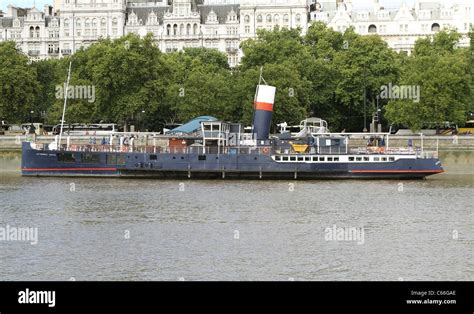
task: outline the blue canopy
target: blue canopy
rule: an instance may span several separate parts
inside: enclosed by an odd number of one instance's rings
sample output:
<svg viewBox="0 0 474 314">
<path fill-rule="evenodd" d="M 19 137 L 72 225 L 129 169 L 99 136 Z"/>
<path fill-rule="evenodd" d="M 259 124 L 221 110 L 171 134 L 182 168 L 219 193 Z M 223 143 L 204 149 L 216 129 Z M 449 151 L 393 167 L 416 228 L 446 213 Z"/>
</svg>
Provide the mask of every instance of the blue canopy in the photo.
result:
<svg viewBox="0 0 474 314">
<path fill-rule="evenodd" d="M 167 132 L 167 134 L 173 134 L 180 133 L 189 134 L 193 133 L 201 128 L 201 122 L 213 121 L 217 121 L 218 119 L 214 117 L 210 116 L 199 116 L 188 122 L 182 125 Z"/>
</svg>

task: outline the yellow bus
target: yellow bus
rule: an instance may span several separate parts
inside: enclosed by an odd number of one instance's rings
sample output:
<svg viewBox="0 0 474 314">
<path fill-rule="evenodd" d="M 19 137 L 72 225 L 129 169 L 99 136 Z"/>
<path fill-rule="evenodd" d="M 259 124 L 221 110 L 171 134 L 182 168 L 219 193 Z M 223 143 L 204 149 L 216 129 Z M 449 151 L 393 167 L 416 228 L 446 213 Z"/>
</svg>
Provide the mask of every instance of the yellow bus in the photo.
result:
<svg viewBox="0 0 474 314">
<path fill-rule="evenodd" d="M 466 122 L 463 127 L 459 127 L 458 130 L 458 134 L 470 135 L 474 134 L 474 120 L 470 120 Z"/>
</svg>

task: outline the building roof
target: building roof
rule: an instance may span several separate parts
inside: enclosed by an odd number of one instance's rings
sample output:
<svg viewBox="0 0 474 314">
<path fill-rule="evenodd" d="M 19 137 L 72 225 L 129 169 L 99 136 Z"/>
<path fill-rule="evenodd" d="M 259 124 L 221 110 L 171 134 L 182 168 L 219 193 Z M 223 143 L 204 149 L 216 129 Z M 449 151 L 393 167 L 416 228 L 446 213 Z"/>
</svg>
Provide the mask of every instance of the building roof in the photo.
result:
<svg viewBox="0 0 474 314">
<path fill-rule="evenodd" d="M 213 11 L 217 16 L 219 23 L 225 23 L 228 15 L 232 10 L 236 13 L 238 19 L 239 17 L 239 5 L 206 5 L 196 4 L 194 11 L 199 11 L 201 19 L 201 23 L 205 23 L 210 12 Z M 154 12 L 157 16 L 159 24 L 163 24 L 163 19 L 164 15 L 168 12 L 172 12 L 172 6 L 128 6 L 126 10 L 127 18 L 132 12 L 136 14 L 138 21 L 142 20 L 142 25 L 145 25 L 148 19 L 148 15 Z"/>
<path fill-rule="evenodd" d="M 198 5 L 198 10 L 201 14 L 201 23 L 205 23 L 210 12 L 213 11 L 217 16 L 219 23 L 225 23 L 228 15 L 232 10 L 237 14 L 237 18 L 239 18 L 240 9 L 240 5 L 200 5 L 199 7 Z"/>
<path fill-rule="evenodd" d="M 168 132 L 168 134 L 176 134 L 181 133 L 190 134 L 197 131 L 201 128 L 201 122 L 215 121 L 219 120 L 217 118 L 210 116 L 199 116 L 188 122 Z"/>
</svg>

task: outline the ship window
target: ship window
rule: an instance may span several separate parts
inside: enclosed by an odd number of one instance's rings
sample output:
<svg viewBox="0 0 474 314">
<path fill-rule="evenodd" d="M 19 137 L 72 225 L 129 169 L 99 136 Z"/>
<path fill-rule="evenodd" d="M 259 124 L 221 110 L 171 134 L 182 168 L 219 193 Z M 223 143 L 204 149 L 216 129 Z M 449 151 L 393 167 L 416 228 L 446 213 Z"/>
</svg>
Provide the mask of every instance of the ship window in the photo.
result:
<svg viewBox="0 0 474 314">
<path fill-rule="evenodd" d="M 207 160 L 206 159 L 206 155 L 199 155 L 198 158 L 198 160 L 203 161 Z"/>
<path fill-rule="evenodd" d="M 281 157 L 279 156 L 275 156 L 275 160 L 278 161 L 282 160 L 281 159 Z"/>
<path fill-rule="evenodd" d="M 389 157 L 389 161 L 395 161 L 395 158 L 393 157 Z"/>
<path fill-rule="evenodd" d="M 292 156 L 291 158 L 290 156 L 290 161 L 296 161 L 296 157 Z"/>
<path fill-rule="evenodd" d="M 107 154 L 106 159 L 106 163 L 110 165 L 115 165 L 117 162 L 117 155 L 113 154 Z"/>
<path fill-rule="evenodd" d="M 378 157 L 374 157 L 374 161 L 380 161 L 380 158 Z"/>
<path fill-rule="evenodd" d="M 63 162 L 75 162 L 76 160 L 74 154 L 70 153 L 57 153 L 58 161 Z"/>
<path fill-rule="evenodd" d="M 356 161 L 362 161 L 362 157 L 356 157 Z"/>
<path fill-rule="evenodd" d="M 126 163 L 125 155 L 117 155 L 117 165 L 125 165 Z"/>
<path fill-rule="evenodd" d="M 151 160 L 157 160 L 157 155 L 150 155 L 149 158 Z"/>
<path fill-rule="evenodd" d="M 339 161 L 339 157 L 334 157 L 334 161 Z"/>
<path fill-rule="evenodd" d="M 319 161 L 325 161 L 325 157 L 319 157 Z"/>
<path fill-rule="evenodd" d="M 349 161 L 354 161 L 355 158 L 353 157 L 349 157 Z"/>
<path fill-rule="evenodd" d="M 333 161 L 333 157 L 328 157 L 327 160 L 329 161 Z"/>
<path fill-rule="evenodd" d="M 311 158 L 309 157 L 305 157 L 305 161 L 311 161 Z"/>
<path fill-rule="evenodd" d="M 387 161 L 387 158 L 386 157 L 382 157 L 382 161 Z"/>
<path fill-rule="evenodd" d="M 106 159 L 106 163 L 110 165 L 125 165 L 125 156 L 123 155 L 111 154 L 107 154 Z"/>
<path fill-rule="evenodd" d="M 314 156 L 312 158 L 313 163 L 314 161 L 318 161 L 318 157 Z"/>
<path fill-rule="evenodd" d="M 302 157 L 298 157 L 297 160 L 300 161 L 304 161 L 304 158 Z"/>
<path fill-rule="evenodd" d="M 283 156 L 285 157 L 282 157 L 283 162 L 284 161 L 288 161 L 288 157 L 287 156 Z"/>
<path fill-rule="evenodd" d="M 84 153 L 86 154 L 81 154 L 81 159 L 83 163 L 99 163 L 100 161 L 100 156 L 98 154 L 94 154 Z"/>
<path fill-rule="evenodd" d="M 364 161 L 369 161 L 369 157 L 363 157 Z"/>
</svg>

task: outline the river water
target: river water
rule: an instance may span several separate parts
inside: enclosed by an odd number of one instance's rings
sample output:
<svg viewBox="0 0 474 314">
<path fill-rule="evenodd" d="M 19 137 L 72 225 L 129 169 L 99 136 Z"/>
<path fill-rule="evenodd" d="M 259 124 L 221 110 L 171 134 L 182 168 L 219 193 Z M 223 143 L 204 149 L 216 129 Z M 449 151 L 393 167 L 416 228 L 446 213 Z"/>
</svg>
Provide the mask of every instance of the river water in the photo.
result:
<svg viewBox="0 0 474 314">
<path fill-rule="evenodd" d="M 474 280 L 473 248 L 474 234 L 473 175 L 440 175 L 421 181 L 177 181 L 77 178 L 24 178 L 19 175 L 17 158 L 0 161 L 0 280 L 388 280 Z M 1 230 L 24 227 L 37 231 L 37 241 L 23 241 L 1 238 Z M 343 237 L 349 230 L 356 230 L 355 238 Z"/>
</svg>

